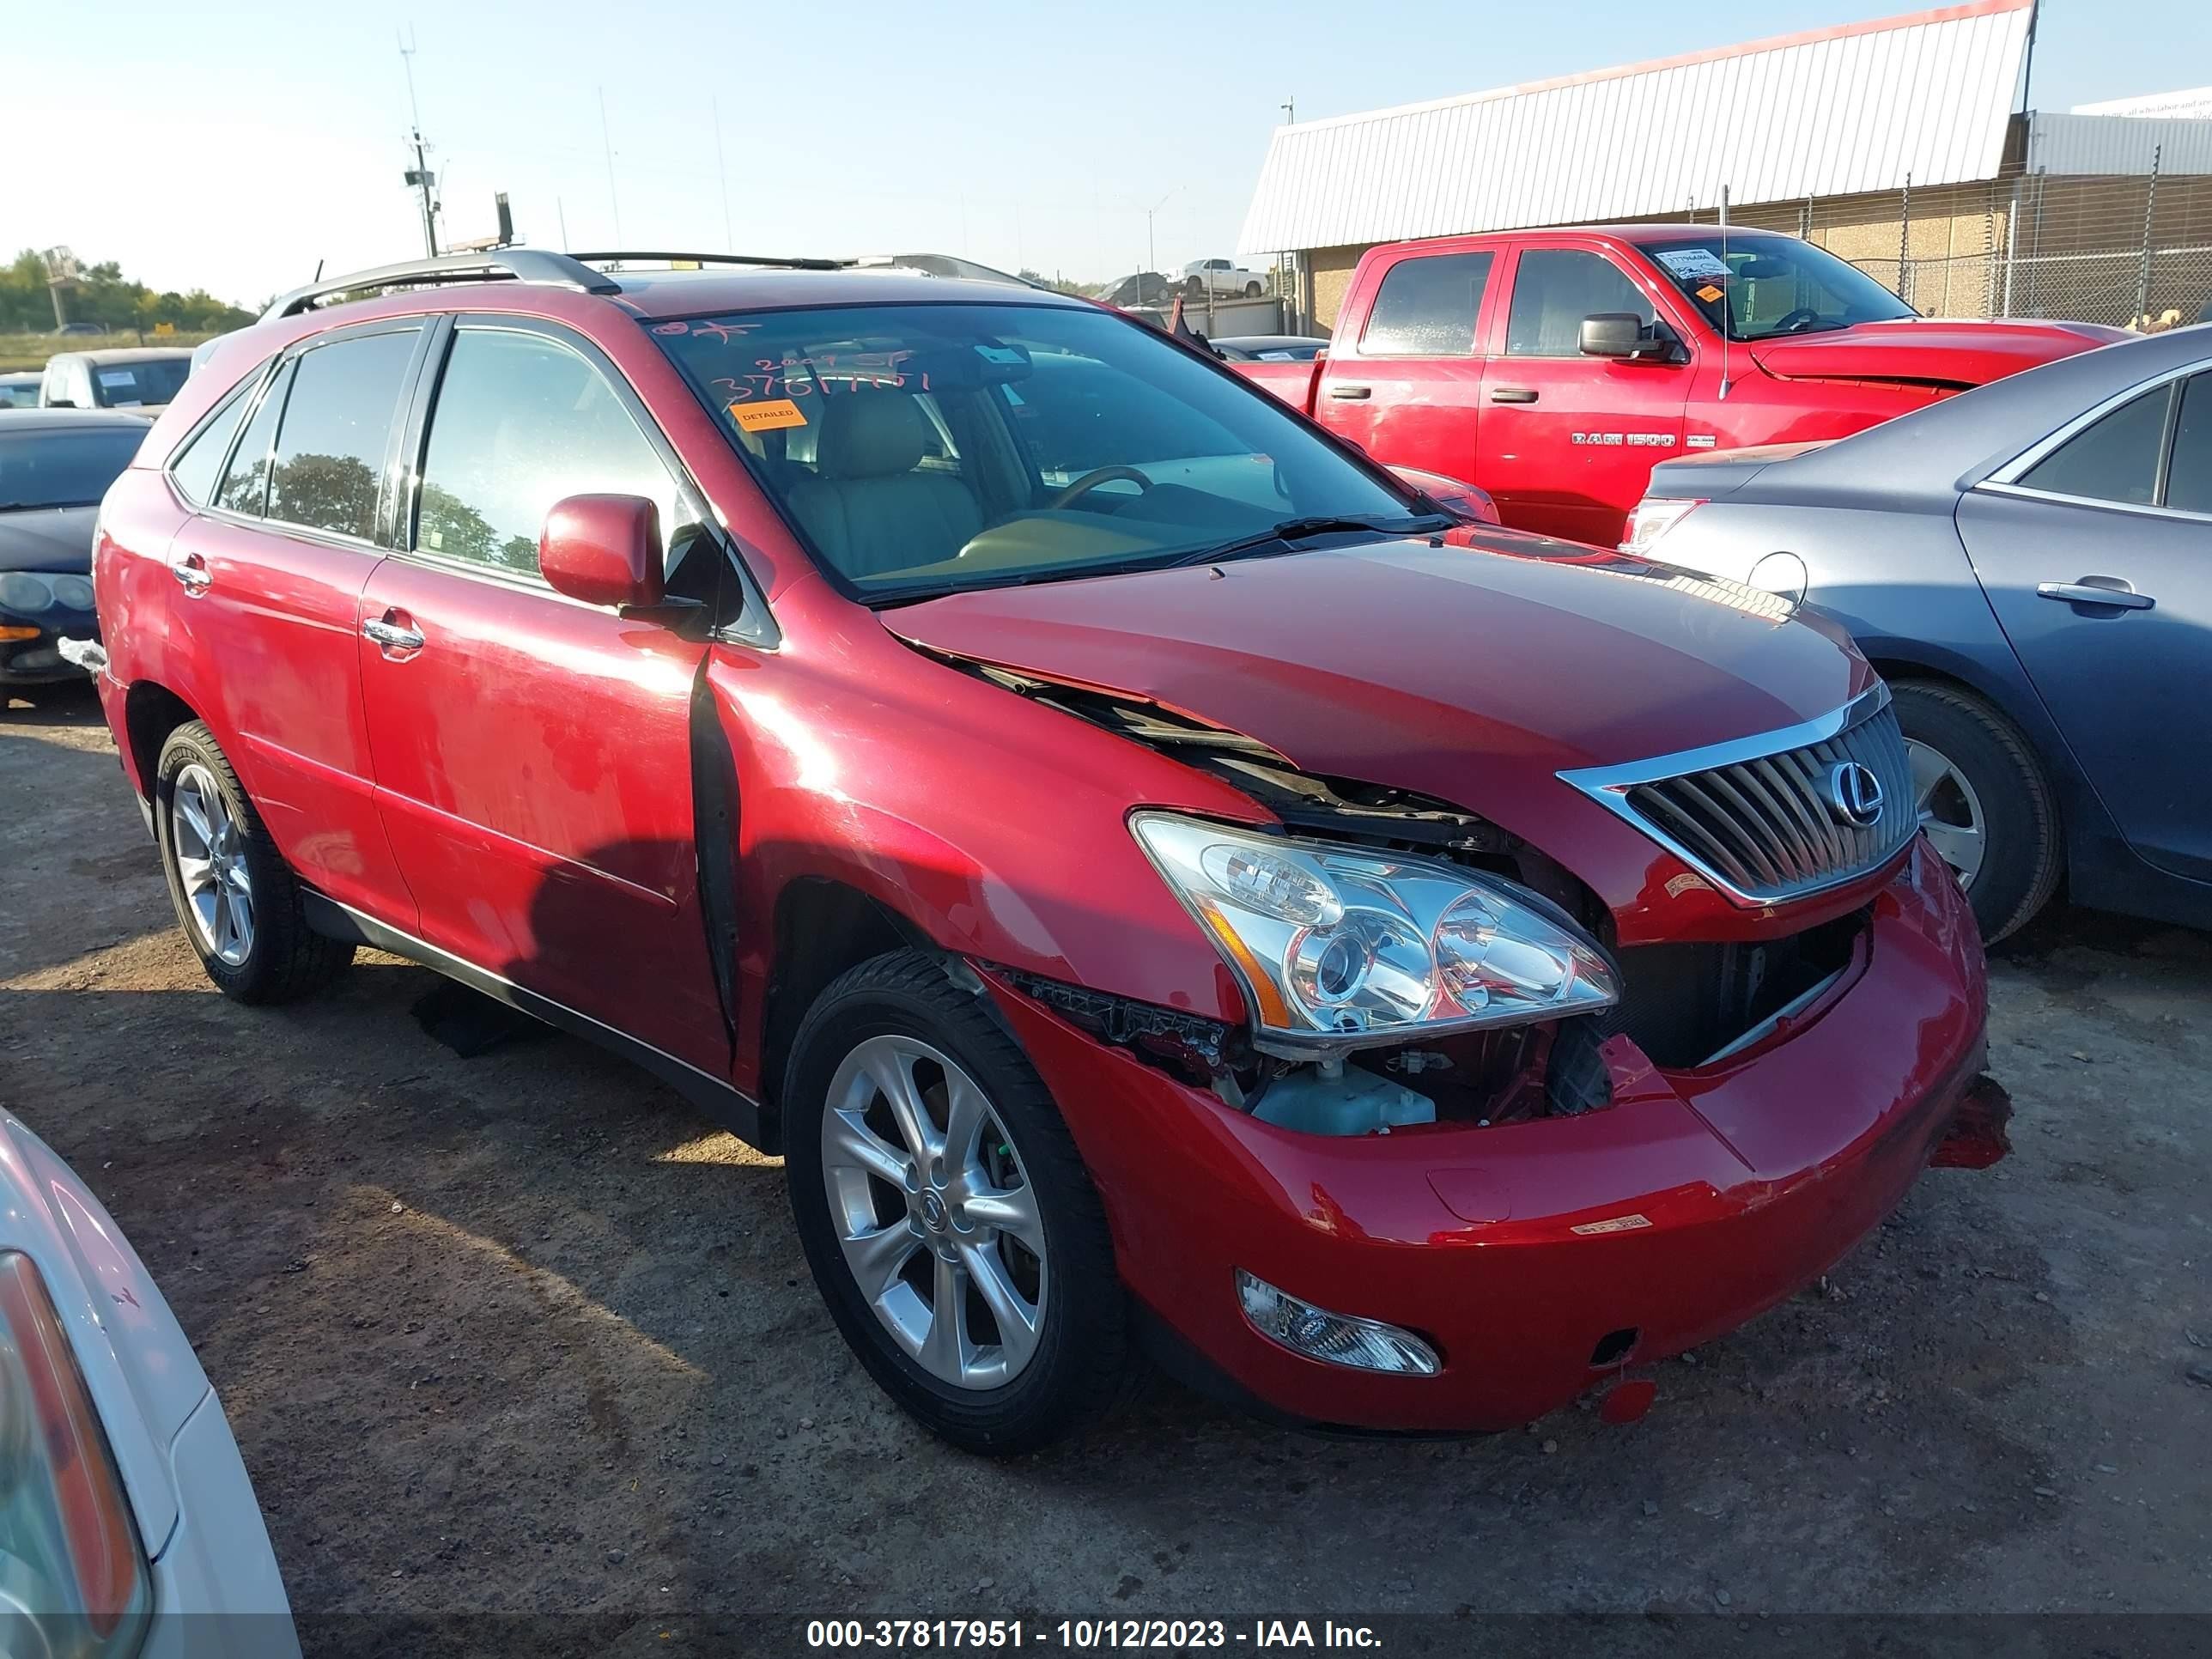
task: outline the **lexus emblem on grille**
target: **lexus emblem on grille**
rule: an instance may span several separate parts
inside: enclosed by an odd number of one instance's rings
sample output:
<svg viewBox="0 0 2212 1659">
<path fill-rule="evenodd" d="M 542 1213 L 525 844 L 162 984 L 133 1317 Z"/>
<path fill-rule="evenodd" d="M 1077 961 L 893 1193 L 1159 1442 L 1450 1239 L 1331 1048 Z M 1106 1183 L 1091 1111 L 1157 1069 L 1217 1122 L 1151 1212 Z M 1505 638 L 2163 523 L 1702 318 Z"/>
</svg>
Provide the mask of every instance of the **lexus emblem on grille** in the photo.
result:
<svg viewBox="0 0 2212 1659">
<path fill-rule="evenodd" d="M 1879 778 L 1869 768 L 1856 762 L 1838 762 L 1830 768 L 1827 778 L 1828 803 L 1842 822 L 1861 828 L 1872 827 L 1881 817 L 1884 803 L 1884 792 Z"/>
</svg>

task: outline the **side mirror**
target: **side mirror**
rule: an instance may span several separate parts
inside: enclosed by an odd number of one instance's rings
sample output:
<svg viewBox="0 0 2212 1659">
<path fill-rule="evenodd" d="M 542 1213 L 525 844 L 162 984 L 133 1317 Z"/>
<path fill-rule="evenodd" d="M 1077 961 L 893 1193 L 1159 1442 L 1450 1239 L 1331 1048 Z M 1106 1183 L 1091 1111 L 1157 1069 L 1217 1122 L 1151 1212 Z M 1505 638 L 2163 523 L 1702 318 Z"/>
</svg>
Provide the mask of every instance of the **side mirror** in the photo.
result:
<svg viewBox="0 0 2212 1659">
<path fill-rule="evenodd" d="M 557 501 L 546 515 L 539 547 L 539 569 L 545 580 L 556 592 L 588 604 L 624 608 L 654 608 L 664 603 L 663 547 L 656 504 L 639 495 L 597 494 L 572 495 Z"/>
<path fill-rule="evenodd" d="M 1579 325 L 1578 345 L 1582 355 L 1613 359 L 1632 359 L 1656 349 L 1656 343 L 1645 337 L 1642 318 L 1632 313 L 1602 313 L 1586 316 Z"/>
</svg>

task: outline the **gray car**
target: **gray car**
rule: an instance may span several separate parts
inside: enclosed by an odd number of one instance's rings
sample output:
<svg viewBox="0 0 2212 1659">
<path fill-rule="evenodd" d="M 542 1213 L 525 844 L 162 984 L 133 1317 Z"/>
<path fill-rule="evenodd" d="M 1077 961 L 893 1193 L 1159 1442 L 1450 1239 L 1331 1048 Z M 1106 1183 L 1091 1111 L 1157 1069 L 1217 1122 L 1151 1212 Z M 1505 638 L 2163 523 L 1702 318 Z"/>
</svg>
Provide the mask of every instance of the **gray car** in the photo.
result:
<svg viewBox="0 0 2212 1659">
<path fill-rule="evenodd" d="M 2065 877 L 2074 902 L 2212 927 L 2212 328 L 2197 326 L 2118 343 L 2017 374 L 1835 442 L 1688 456 L 1658 466 L 1623 545 L 1703 574 L 1727 576 L 1819 606 L 1843 623 L 1891 683 L 1911 756 L 1916 807 L 1930 841 L 1959 872 L 1989 940 L 2023 925 Z"/>
</svg>

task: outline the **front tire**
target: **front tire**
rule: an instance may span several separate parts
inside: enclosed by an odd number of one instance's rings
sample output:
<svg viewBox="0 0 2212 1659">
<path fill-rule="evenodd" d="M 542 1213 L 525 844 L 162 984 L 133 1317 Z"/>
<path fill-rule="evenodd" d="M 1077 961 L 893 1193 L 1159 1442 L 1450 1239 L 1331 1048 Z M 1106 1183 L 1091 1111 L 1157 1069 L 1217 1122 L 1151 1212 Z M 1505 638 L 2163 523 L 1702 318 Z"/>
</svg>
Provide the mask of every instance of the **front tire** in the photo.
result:
<svg viewBox="0 0 2212 1659">
<path fill-rule="evenodd" d="M 932 1432 L 969 1451 L 1003 1456 L 1034 1450 L 1080 1427 L 1105 1409 L 1127 1366 L 1126 1305 L 1102 1205 L 1055 1106 L 1021 1049 L 970 994 L 957 989 L 929 956 L 905 950 L 864 962 L 832 983 L 796 1033 L 782 1092 L 787 1176 L 799 1235 L 817 1286 L 843 1336 L 879 1387 Z"/>
<path fill-rule="evenodd" d="M 160 751 L 155 769 L 154 816 L 159 856 L 180 925 L 208 976 L 225 995 L 248 1005 L 295 1000 L 321 990 L 351 961 L 355 947 L 314 934 L 304 921 L 301 885 L 284 861 L 208 726 L 195 720 L 173 731 Z"/>
<path fill-rule="evenodd" d="M 1961 881 L 1985 943 L 1995 944 L 2029 921 L 2052 896 L 2063 866 L 2061 832 L 2054 794 L 2027 740 L 2012 724 L 1983 699 L 1945 683 L 1905 681 L 1893 684 L 1893 702 L 1906 744 L 1921 829 Z"/>
</svg>

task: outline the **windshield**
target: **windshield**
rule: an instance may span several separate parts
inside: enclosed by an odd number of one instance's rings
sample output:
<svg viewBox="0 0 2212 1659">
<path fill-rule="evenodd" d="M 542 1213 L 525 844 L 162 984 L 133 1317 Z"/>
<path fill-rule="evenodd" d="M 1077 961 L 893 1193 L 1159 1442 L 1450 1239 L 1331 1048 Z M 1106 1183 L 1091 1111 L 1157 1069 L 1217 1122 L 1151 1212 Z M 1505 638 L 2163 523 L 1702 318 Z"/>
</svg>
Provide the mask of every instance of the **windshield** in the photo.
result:
<svg viewBox="0 0 2212 1659">
<path fill-rule="evenodd" d="M 0 511 L 97 505 L 113 480 L 126 468 L 145 435 L 143 428 L 135 426 L 93 431 L 70 432 L 40 431 L 0 435 Z"/>
<path fill-rule="evenodd" d="M 181 387 L 191 368 L 189 354 L 181 353 L 175 357 L 111 364 L 93 363 L 91 369 L 95 399 L 100 406 L 112 408 L 166 405 Z"/>
<path fill-rule="evenodd" d="M 1773 237 L 1737 238 L 1728 242 L 1716 231 L 1643 244 L 1643 251 L 1717 331 L 1725 323 L 1729 338 L 1753 342 L 1784 335 L 1833 331 L 1862 323 L 1910 319 L 1918 313 L 1876 281 L 1835 256 L 1802 240 Z"/>
<path fill-rule="evenodd" d="M 1152 328 L 1099 310 L 1023 305 L 921 304 L 741 315 L 653 325 L 658 341 L 721 419 L 770 495 L 823 563 L 866 600 L 890 600 L 962 589 L 1152 568 L 1262 537 L 1289 520 L 1353 520 L 1393 529 L 1422 523 L 1411 502 L 1259 393 L 1198 360 Z M 1290 550 L 1286 543 L 1238 548 L 1239 556 Z"/>
</svg>

